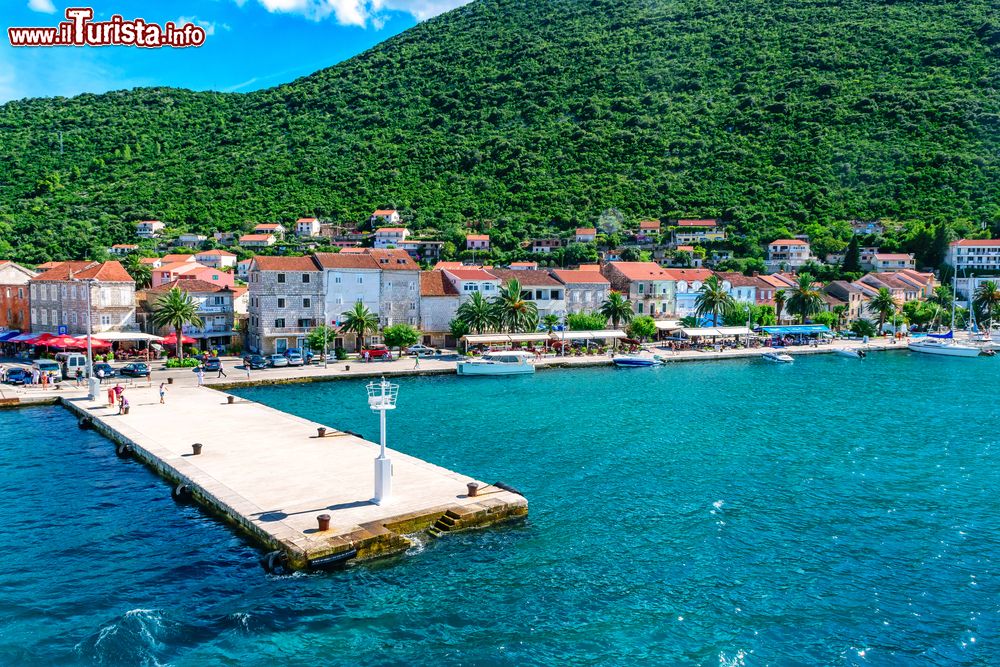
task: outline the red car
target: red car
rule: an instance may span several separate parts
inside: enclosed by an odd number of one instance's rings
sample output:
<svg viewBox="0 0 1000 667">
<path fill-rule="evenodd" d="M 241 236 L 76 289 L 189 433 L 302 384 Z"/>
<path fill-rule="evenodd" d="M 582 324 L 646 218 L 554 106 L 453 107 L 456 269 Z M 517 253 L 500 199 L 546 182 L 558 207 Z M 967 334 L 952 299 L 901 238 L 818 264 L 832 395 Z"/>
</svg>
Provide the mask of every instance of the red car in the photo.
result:
<svg viewBox="0 0 1000 667">
<path fill-rule="evenodd" d="M 383 345 L 372 345 L 363 349 L 361 354 L 362 358 L 377 359 L 392 360 L 391 352 L 387 346 Z"/>
</svg>

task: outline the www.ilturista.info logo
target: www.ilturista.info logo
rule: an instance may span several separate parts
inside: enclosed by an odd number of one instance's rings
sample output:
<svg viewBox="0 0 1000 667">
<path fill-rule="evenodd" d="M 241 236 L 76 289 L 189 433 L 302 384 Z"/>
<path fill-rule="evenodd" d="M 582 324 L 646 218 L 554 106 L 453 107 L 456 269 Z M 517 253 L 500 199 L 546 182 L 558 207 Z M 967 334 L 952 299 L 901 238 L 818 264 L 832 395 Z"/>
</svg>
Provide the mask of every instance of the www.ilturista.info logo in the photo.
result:
<svg viewBox="0 0 1000 667">
<path fill-rule="evenodd" d="M 170 21 L 162 26 L 155 23 L 148 23 L 140 18 L 126 20 L 120 15 L 113 15 L 109 21 L 93 22 L 93 8 L 67 8 L 65 14 L 67 21 L 61 22 L 55 27 L 9 27 L 8 32 L 10 44 L 15 47 L 42 46 L 133 46 L 146 48 L 202 46 L 207 34 L 202 27 L 189 23 L 180 26 Z"/>
</svg>

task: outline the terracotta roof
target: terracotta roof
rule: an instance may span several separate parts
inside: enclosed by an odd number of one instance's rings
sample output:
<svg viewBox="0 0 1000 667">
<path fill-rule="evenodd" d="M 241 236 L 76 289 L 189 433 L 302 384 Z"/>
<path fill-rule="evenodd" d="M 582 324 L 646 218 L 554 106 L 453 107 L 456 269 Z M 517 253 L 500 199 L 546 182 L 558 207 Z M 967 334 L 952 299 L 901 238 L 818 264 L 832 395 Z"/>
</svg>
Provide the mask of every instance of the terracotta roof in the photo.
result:
<svg viewBox="0 0 1000 667">
<path fill-rule="evenodd" d="M 270 234 L 248 234 L 244 235 L 239 238 L 240 243 L 251 241 L 266 241 L 274 236 Z"/>
<path fill-rule="evenodd" d="M 533 268 L 533 269 L 538 267 L 538 262 L 530 261 L 518 261 L 516 262 L 511 262 L 509 266 L 512 268 L 514 267 L 529 268 Z"/>
<path fill-rule="evenodd" d="M 420 291 L 421 297 L 450 296 L 456 296 L 460 293 L 444 275 L 442 271 L 422 271 L 420 275 Z"/>
<path fill-rule="evenodd" d="M 401 270 L 419 270 L 419 266 L 405 251 L 398 249 L 382 249 L 362 248 L 352 252 L 343 251 L 338 253 L 316 253 L 316 259 L 323 268 Z"/>
<path fill-rule="evenodd" d="M 805 241 L 797 239 L 779 239 L 772 242 L 768 245 L 808 245 Z"/>
<path fill-rule="evenodd" d="M 762 275 L 758 277 L 768 285 L 780 289 L 785 289 L 790 287 L 787 281 L 775 275 L 771 274 L 772 275 Z"/>
<path fill-rule="evenodd" d="M 142 264 L 152 265 L 158 262 L 162 262 L 161 258 L 157 257 L 144 257 L 139 259 L 139 263 Z"/>
<path fill-rule="evenodd" d="M 373 216 L 390 216 L 398 211 L 391 209 L 380 209 L 374 211 Z"/>
<path fill-rule="evenodd" d="M 399 233 L 407 231 L 406 227 L 383 227 L 375 230 L 376 235 L 384 232 Z"/>
<path fill-rule="evenodd" d="M 276 230 L 284 227 L 279 223 L 261 223 L 255 225 L 254 230 Z"/>
<path fill-rule="evenodd" d="M 478 281 L 492 281 L 497 280 L 497 277 L 481 268 L 468 267 L 457 269 L 445 269 L 445 271 L 460 280 L 467 281 L 473 280 Z"/>
<path fill-rule="evenodd" d="M 692 268 L 690 269 L 667 269 L 667 273 L 675 280 L 695 281 L 703 281 L 714 274 L 710 269 L 704 269 Z"/>
<path fill-rule="evenodd" d="M 296 221 L 297 223 L 306 222 L 313 222 L 317 221 L 317 218 L 313 217 L 303 217 L 305 218 L 300 218 Z"/>
<path fill-rule="evenodd" d="M 459 269 L 464 266 L 462 262 L 454 261 L 440 261 L 434 266 L 434 270 L 439 271 L 445 269 Z"/>
<path fill-rule="evenodd" d="M 694 251 L 694 246 L 688 245 L 678 245 L 676 248 L 677 251 L 681 251 L 692 252 Z"/>
<path fill-rule="evenodd" d="M 375 271 L 379 268 L 376 262 L 369 255 L 361 253 L 339 252 L 341 253 L 316 253 L 315 257 L 321 267 L 328 269 L 363 269 Z"/>
<path fill-rule="evenodd" d="M 234 293 L 234 298 L 237 298 L 248 292 L 250 286 L 244 285 L 236 285 L 228 288 Z"/>
<path fill-rule="evenodd" d="M 576 235 L 596 235 L 596 228 L 578 228 L 574 231 Z"/>
<path fill-rule="evenodd" d="M 316 263 L 311 256 L 292 257 L 276 256 L 257 256 L 252 259 L 256 264 L 258 269 L 264 271 L 292 271 L 311 272 L 320 270 Z"/>
<path fill-rule="evenodd" d="M 1000 239 L 962 239 L 951 242 L 950 246 L 962 246 L 966 247 L 971 246 L 976 246 L 993 247 L 1000 246 Z"/>
<path fill-rule="evenodd" d="M 639 230 L 659 230 L 661 227 L 661 222 L 658 220 L 648 220 L 644 221 L 640 221 L 639 226 Z"/>
<path fill-rule="evenodd" d="M 36 270 L 42 271 L 46 271 L 50 269 L 54 268 L 64 263 L 65 262 L 59 261 L 49 261 L 36 266 Z"/>
<path fill-rule="evenodd" d="M 600 264 L 582 264 L 576 269 L 582 271 L 593 271 L 600 272 Z"/>
<path fill-rule="evenodd" d="M 384 270 L 419 270 L 419 266 L 405 250 L 399 249 L 364 249 L 367 255 L 371 256 L 377 263 L 379 267 Z"/>
<path fill-rule="evenodd" d="M 758 277 L 752 276 L 746 276 L 738 272 L 715 272 L 720 280 L 728 281 L 734 287 L 757 287 L 761 284 Z"/>
<path fill-rule="evenodd" d="M 669 273 L 659 265 L 653 262 L 610 262 L 609 265 L 613 267 L 626 278 L 629 280 L 673 280 Z"/>
<path fill-rule="evenodd" d="M 466 234 L 466 241 L 487 241 L 490 239 L 489 235 L 481 234 Z"/>
<path fill-rule="evenodd" d="M 134 249 L 140 247 L 135 244 L 114 244 L 111 248 L 118 249 Z"/>
<path fill-rule="evenodd" d="M 116 261 L 100 262 L 64 262 L 32 279 L 37 281 L 66 280 L 73 278 L 82 280 L 95 279 L 102 282 L 135 282 L 120 263 Z"/>
<path fill-rule="evenodd" d="M 223 250 L 215 249 L 213 250 L 209 250 L 196 253 L 196 255 L 207 256 L 225 256 L 236 257 L 236 254 Z"/>
<path fill-rule="evenodd" d="M 160 259 L 164 264 L 168 264 L 180 262 L 194 262 L 196 257 L 192 254 L 167 254 Z"/>
<path fill-rule="evenodd" d="M 552 273 L 559 281 L 565 284 L 595 284 L 610 285 L 609 281 L 597 271 L 569 270 L 556 270 Z"/>
<path fill-rule="evenodd" d="M 556 280 L 545 271 L 535 270 L 490 269 L 489 273 L 491 273 L 505 282 L 512 279 L 519 281 L 522 286 L 561 286 L 560 282 Z"/>
<path fill-rule="evenodd" d="M 714 219 L 685 219 L 677 221 L 677 226 L 686 227 L 713 227 L 717 225 L 717 221 Z"/>
<path fill-rule="evenodd" d="M 231 291 L 230 288 L 211 282 L 198 279 L 176 279 L 158 287 L 146 289 L 148 293 L 161 293 L 166 292 L 175 287 L 179 288 L 183 291 L 188 292 L 208 292 Z"/>
<path fill-rule="evenodd" d="M 885 261 L 908 261 L 914 259 L 911 255 L 903 253 L 889 253 L 883 254 L 878 252 L 875 256 L 876 260 Z"/>
</svg>

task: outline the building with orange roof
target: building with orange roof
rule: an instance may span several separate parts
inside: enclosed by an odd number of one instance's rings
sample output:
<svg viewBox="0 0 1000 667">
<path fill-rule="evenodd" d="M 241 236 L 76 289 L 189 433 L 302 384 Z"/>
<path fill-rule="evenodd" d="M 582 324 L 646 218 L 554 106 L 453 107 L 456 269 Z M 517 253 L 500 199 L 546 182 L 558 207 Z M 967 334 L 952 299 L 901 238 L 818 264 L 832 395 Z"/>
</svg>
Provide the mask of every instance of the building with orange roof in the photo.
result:
<svg viewBox="0 0 1000 667">
<path fill-rule="evenodd" d="M 439 261 L 434 266 L 433 270 L 438 270 L 448 269 L 461 268 L 465 265 L 459 261 Z"/>
<path fill-rule="evenodd" d="M 383 249 L 400 247 L 398 246 L 406 240 L 410 233 L 408 229 L 404 227 L 382 227 L 375 230 L 373 244 L 375 248 Z"/>
<path fill-rule="evenodd" d="M 247 234 L 240 236 L 238 244 L 242 247 L 247 248 L 265 248 L 274 245 L 277 241 L 276 235 L 269 233 L 255 233 L 253 234 Z"/>
<path fill-rule="evenodd" d="M 197 339 L 200 349 L 205 350 L 228 347 L 239 334 L 235 329 L 237 292 L 235 288 L 198 279 L 177 279 L 171 282 L 146 290 L 146 303 L 150 313 L 155 307 L 156 302 L 172 289 L 177 288 L 184 292 L 196 303 L 202 325 L 187 324 L 181 329 L 184 335 Z M 174 331 L 172 327 L 164 327 L 152 332 L 162 336 L 172 335 Z"/>
<path fill-rule="evenodd" d="M 231 287 L 235 285 L 235 278 L 233 274 L 217 270 L 194 261 L 184 261 L 180 262 L 166 263 L 151 271 L 151 286 L 155 288 L 179 279 L 198 279 L 222 286 Z"/>
<path fill-rule="evenodd" d="M 769 271 L 795 270 L 813 259 L 809 243 L 801 239 L 778 239 L 767 244 L 767 257 L 764 263 Z"/>
<path fill-rule="evenodd" d="M 15 330 L 25 333 L 31 331 L 29 281 L 38 275 L 35 271 L 14 262 L 6 260 L 0 260 L 0 331 Z"/>
<path fill-rule="evenodd" d="M 676 303 L 675 297 L 676 279 L 665 269 L 655 262 L 633 262 L 615 261 L 602 264 L 601 272 L 608 280 L 612 289 L 625 295 L 632 302 L 634 313 L 641 315 L 648 315 L 659 318 L 665 318 L 673 315 Z"/>
<path fill-rule="evenodd" d="M 248 272 L 249 281 L 247 331 L 246 341 L 248 349 L 259 354 L 283 353 L 287 348 L 305 348 L 307 334 L 324 321 L 323 269 L 315 256 L 257 256 L 252 258 Z"/>
<path fill-rule="evenodd" d="M 422 344 L 433 347 L 457 348 L 457 342 L 450 330 L 450 323 L 455 318 L 460 301 L 460 293 L 442 270 L 420 272 L 420 300 L 419 304 L 421 340 Z"/>
<path fill-rule="evenodd" d="M 682 318 L 696 315 L 696 301 L 705 282 L 710 276 L 714 275 L 711 270 L 700 268 L 671 268 L 666 271 L 674 280 L 674 295 L 675 299 L 673 312 L 677 318 Z M 716 326 L 722 323 L 717 321 Z"/>
<path fill-rule="evenodd" d="M 295 232 L 297 236 L 307 238 L 320 236 L 321 231 L 321 224 L 317 218 L 313 217 L 303 217 L 296 220 Z"/>
<path fill-rule="evenodd" d="M 490 237 L 486 234 L 466 234 L 466 250 L 481 250 L 488 251 L 490 248 Z"/>
<path fill-rule="evenodd" d="M 611 288 L 610 282 L 599 271 L 585 270 L 560 270 L 552 270 L 553 277 L 564 285 L 566 309 L 568 313 L 591 312 L 598 310 L 607 297 L 607 295 Z"/>
<path fill-rule="evenodd" d="M 139 250 L 139 246 L 135 244 L 113 244 L 108 250 L 109 254 L 117 256 L 123 256 Z"/>
<path fill-rule="evenodd" d="M 135 223 L 136 235 L 140 237 L 149 239 L 158 237 L 165 228 L 165 223 L 157 220 L 148 220 Z"/>
<path fill-rule="evenodd" d="M 511 270 L 538 270 L 538 262 L 532 261 L 517 261 L 515 262 L 511 262 L 509 266 Z"/>
<path fill-rule="evenodd" d="M 278 240 L 282 240 L 287 232 L 287 228 L 283 224 L 270 222 L 272 223 L 259 223 L 254 226 L 252 233 L 255 235 L 273 235 Z"/>
<path fill-rule="evenodd" d="M 118 261 L 98 262 L 63 262 L 29 280 L 31 332 L 65 333 L 76 335 L 86 333 L 90 320 L 92 332 L 136 331 L 135 282 Z M 88 291 L 90 298 L 90 308 L 88 312 Z"/>
<path fill-rule="evenodd" d="M 373 212 L 369 219 L 370 224 L 374 227 L 381 225 L 397 225 L 401 219 L 397 210 L 393 209 L 378 209 Z"/>
<path fill-rule="evenodd" d="M 219 270 L 235 266 L 237 262 L 237 255 L 231 252 L 220 249 L 214 249 L 199 252 L 194 255 L 195 261 L 205 266 Z"/>
<path fill-rule="evenodd" d="M 480 267 L 462 267 L 460 268 L 447 268 L 442 270 L 447 278 L 458 292 L 461 304 L 465 302 L 476 292 L 481 293 L 485 298 L 490 299 L 498 294 L 501 281 L 493 274 Z"/>
<path fill-rule="evenodd" d="M 726 240 L 726 231 L 716 219 L 679 219 L 674 226 L 672 240 L 675 245 L 696 244 Z"/>
<path fill-rule="evenodd" d="M 523 269 L 519 270 L 490 268 L 488 272 L 500 279 L 502 285 L 515 280 L 521 285 L 521 297 L 536 304 L 539 317 L 554 315 L 561 318 L 567 314 L 565 296 L 566 290 L 564 285 L 550 275 L 547 271 Z"/>
<path fill-rule="evenodd" d="M 894 272 L 909 269 L 915 269 L 915 256 L 911 253 L 876 253 L 874 256 L 874 268 L 876 272 Z"/>
<path fill-rule="evenodd" d="M 584 243 L 594 242 L 596 240 L 597 230 L 593 227 L 581 227 L 575 229 L 574 238 L 575 242 Z"/>
</svg>

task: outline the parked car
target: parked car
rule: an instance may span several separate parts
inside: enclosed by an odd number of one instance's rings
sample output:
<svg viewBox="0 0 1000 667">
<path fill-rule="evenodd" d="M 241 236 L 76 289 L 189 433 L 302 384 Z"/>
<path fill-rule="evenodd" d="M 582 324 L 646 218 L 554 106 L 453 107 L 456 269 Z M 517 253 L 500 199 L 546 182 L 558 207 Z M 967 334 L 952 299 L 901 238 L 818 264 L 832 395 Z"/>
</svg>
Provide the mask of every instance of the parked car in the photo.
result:
<svg viewBox="0 0 1000 667">
<path fill-rule="evenodd" d="M 380 359 L 388 361 L 392 360 L 391 352 L 387 346 L 379 344 L 371 345 L 366 348 L 363 348 L 361 355 L 364 359 L 366 352 L 369 359 Z"/>
<path fill-rule="evenodd" d="M 244 357 L 244 367 L 248 366 L 253 370 L 257 370 L 267 368 L 269 362 L 263 356 L 254 354 Z"/>
<path fill-rule="evenodd" d="M 287 348 L 285 354 L 291 361 L 292 355 L 297 355 L 302 358 L 303 362 L 306 364 L 311 364 L 314 354 L 311 350 L 296 348 Z M 300 365 L 292 363 L 289 365 Z"/>
<path fill-rule="evenodd" d="M 136 362 L 132 363 L 128 363 L 119 370 L 119 375 L 126 377 L 149 377 L 150 373 L 150 368 L 146 363 L 140 362 Z"/>
<path fill-rule="evenodd" d="M 203 362 L 204 372 L 219 372 L 221 365 L 221 361 L 217 358 L 209 358 Z"/>
<path fill-rule="evenodd" d="M 17 367 L 15 368 L 11 368 L 7 370 L 5 382 L 12 385 L 23 385 L 31 378 L 31 372 L 25 368 Z"/>
<path fill-rule="evenodd" d="M 294 352 L 290 352 L 286 351 L 285 355 L 289 366 L 300 366 L 304 365 L 304 360 L 301 354 Z"/>
<path fill-rule="evenodd" d="M 281 367 L 285 367 L 289 365 L 288 359 L 282 354 L 273 354 L 268 357 L 268 363 L 271 367 L 276 368 Z"/>
<path fill-rule="evenodd" d="M 109 364 L 105 362 L 93 364 L 94 373 L 96 377 L 102 377 L 105 379 L 117 377 L 117 371 Z"/>
<path fill-rule="evenodd" d="M 420 344 L 416 344 L 405 349 L 405 354 L 424 357 L 427 356 L 432 356 L 439 353 L 439 351 L 433 348 Z"/>
</svg>

